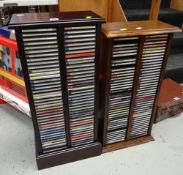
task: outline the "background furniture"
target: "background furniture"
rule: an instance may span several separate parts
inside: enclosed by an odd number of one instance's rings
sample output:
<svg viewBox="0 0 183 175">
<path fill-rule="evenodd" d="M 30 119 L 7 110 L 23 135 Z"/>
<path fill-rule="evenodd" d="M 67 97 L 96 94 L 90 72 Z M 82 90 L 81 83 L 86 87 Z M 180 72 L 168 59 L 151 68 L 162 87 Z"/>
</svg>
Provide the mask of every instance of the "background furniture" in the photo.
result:
<svg viewBox="0 0 183 175">
<path fill-rule="evenodd" d="M 158 98 L 158 106 L 155 119 L 155 122 L 158 122 L 163 120 L 169 117 L 173 117 L 182 112 L 183 112 L 183 86 L 170 79 L 165 79 L 162 84 L 159 97 Z"/>
</svg>

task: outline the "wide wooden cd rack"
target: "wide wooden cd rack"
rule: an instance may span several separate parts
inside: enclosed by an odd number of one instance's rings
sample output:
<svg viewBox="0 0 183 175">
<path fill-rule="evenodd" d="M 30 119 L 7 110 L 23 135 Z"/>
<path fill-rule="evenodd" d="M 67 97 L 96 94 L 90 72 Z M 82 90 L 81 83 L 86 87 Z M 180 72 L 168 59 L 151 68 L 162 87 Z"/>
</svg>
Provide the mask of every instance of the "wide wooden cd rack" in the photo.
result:
<svg viewBox="0 0 183 175">
<path fill-rule="evenodd" d="M 17 41 L 23 69 L 25 83 L 28 96 L 35 133 L 36 155 L 38 169 L 41 169 L 61 164 L 90 157 L 100 155 L 102 151 L 101 143 L 98 140 L 98 104 L 99 100 L 98 87 L 98 78 L 99 47 L 101 28 L 101 24 L 105 22 L 103 18 L 90 11 L 83 11 L 80 12 L 46 13 L 24 14 L 17 14 L 12 17 L 9 27 L 15 29 Z"/>
<path fill-rule="evenodd" d="M 178 28 L 158 21 L 140 21 L 138 22 L 108 23 L 103 25 L 103 30 L 100 65 L 100 74 L 103 75 L 100 79 L 100 108 L 102 112 L 102 119 L 100 119 L 100 130 L 103 146 L 103 152 L 107 152 L 152 140 L 151 133 L 152 126 L 157 105 L 157 98 L 159 93 L 164 71 L 165 69 L 171 40 L 174 32 L 180 31 Z"/>
<path fill-rule="evenodd" d="M 90 11 L 78 11 L 76 12 L 21 14 L 13 15 L 9 27 L 15 29 L 24 76 L 29 103 L 34 127 L 36 150 L 36 157 L 38 169 L 46 168 L 74 161 L 99 155 L 103 152 L 107 152 L 142 143 L 152 140 L 151 131 L 157 104 L 157 100 L 168 56 L 171 41 L 174 32 L 181 31 L 176 27 L 157 21 L 123 22 L 114 22 L 101 25 L 106 22 L 103 18 Z"/>
</svg>

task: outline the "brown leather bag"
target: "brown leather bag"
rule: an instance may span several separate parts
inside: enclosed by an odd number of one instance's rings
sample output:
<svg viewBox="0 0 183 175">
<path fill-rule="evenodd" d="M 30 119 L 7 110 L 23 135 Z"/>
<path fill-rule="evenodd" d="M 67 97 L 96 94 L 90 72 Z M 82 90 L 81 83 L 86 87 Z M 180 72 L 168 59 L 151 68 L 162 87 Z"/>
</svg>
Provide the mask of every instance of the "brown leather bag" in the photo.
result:
<svg viewBox="0 0 183 175">
<path fill-rule="evenodd" d="M 155 123 L 160 121 L 169 117 L 172 117 L 179 113 L 183 112 L 183 86 L 170 79 L 165 79 L 162 84 L 158 101 L 157 112 L 156 111 Z"/>
</svg>

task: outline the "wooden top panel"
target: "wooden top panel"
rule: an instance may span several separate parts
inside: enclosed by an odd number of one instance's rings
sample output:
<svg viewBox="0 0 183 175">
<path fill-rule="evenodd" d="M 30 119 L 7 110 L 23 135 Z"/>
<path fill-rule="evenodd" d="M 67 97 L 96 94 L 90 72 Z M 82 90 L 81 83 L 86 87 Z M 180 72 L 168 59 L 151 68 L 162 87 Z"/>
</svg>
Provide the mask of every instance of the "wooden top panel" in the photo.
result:
<svg viewBox="0 0 183 175">
<path fill-rule="evenodd" d="M 122 22 L 108 23 L 103 25 L 103 32 L 107 38 L 125 37 L 129 36 L 146 35 L 155 34 L 168 33 L 181 32 L 181 30 L 177 27 L 171 25 L 158 21 L 134 21 L 130 22 Z"/>
<path fill-rule="evenodd" d="M 37 24 L 48 24 L 70 22 L 82 22 L 86 21 L 90 22 L 97 21 L 104 22 L 104 19 L 99 16 L 96 14 L 90 11 L 78 11 L 76 12 L 65 12 L 57 13 L 59 12 L 53 13 L 31 13 L 15 14 L 13 15 L 9 24 L 10 27 L 21 26 Z"/>
</svg>

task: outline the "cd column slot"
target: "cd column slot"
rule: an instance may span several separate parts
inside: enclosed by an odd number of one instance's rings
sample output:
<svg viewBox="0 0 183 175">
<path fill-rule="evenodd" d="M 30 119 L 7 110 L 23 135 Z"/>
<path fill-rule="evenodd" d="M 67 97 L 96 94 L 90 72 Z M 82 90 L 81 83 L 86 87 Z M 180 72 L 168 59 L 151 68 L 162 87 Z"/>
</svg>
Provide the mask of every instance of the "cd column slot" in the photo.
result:
<svg viewBox="0 0 183 175">
<path fill-rule="evenodd" d="M 39 134 L 42 146 L 43 153 L 47 153 L 58 150 L 66 149 L 67 145 L 65 129 L 65 120 L 63 108 L 63 103 L 62 86 L 60 66 L 60 58 L 58 45 L 57 28 L 55 27 L 39 27 L 41 28 L 27 29 L 25 28 L 22 30 L 23 46 L 25 53 L 26 62 L 28 74 L 30 82 L 30 88 L 32 92 L 32 96 L 34 105 L 36 121 L 39 129 Z"/>
<path fill-rule="evenodd" d="M 130 111 L 132 95 L 132 92 L 134 83 L 136 67 L 136 57 L 137 59 L 139 41 L 139 37 L 126 37 L 122 38 L 118 38 L 113 40 L 112 59 L 110 71 L 110 79 L 109 102 L 108 106 L 109 110 L 108 112 L 107 133 L 107 137 L 106 144 L 109 144 L 118 142 L 126 140 L 126 135 L 128 127 L 128 123 Z"/>
<path fill-rule="evenodd" d="M 133 116 L 132 126 L 131 131 L 130 138 L 135 138 L 143 136 L 148 135 L 148 132 L 152 115 L 154 105 L 160 77 L 160 73 L 162 72 L 162 69 L 167 43 L 168 34 L 162 34 L 160 35 L 151 35 L 145 36 L 143 52 L 142 56 L 142 60 L 141 73 L 139 79 L 139 86 L 137 91 L 137 95 L 135 101 L 135 106 Z"/>
<path fill-rule="evenodd" d="M 35 143 L 36 149 L 38 153 L 43 153 L 43 150 L 40 136 L 39 132 L 40 133 L 37 121 L 36 113 L 35 108 L 34 101 L 31 88 L 29 73 L 27 66 L 25 53 L 24 48 L 24 46 L 22 36 L 22 30 L 20 28 L 16 28 L 15 30 L 17 43 L 19 43 L 18 46 L 19 54 L 21 59 L 20 59 L 22 67 L 22 69 L 24 73 L 24 79 L 26 86 L 25 85 L 28 98 L 29 105 L 31 110 L 30 109 L 33 124 L 35 135 Z"/>
<path fill-rule="evenodd" d="M 128 122 L 128 126 L 127 131 L 126 140 L 129 140 L 130 139 L 131 127 L 133 119 L 133 112 L 135 105 L 135 100 L 137 93 L 137 91 L 139 83 L 140 72 L 142 64 L 142 55 L 144 44 L 144 38 L 145 40 L 144 36 L 141 36 L 139 40 L 138 47 L 137 59 L 136 63 L 136 67 L 134 79 L 133 85 L 132 96 L 130 109 Z"/>
<path fill-rule="evenodd" d="M 69 109 L 70 125 L 71 139 L 71 143 L 72 147 L 74 147 L 95 142 L 94 134 L 95 132 L 94 124 L 95 122 L 95 81 L 96 73 L 95 75 L 96 47 L 96 25 L 90 25 L 86 26 L 82 25 L 83 26 L 73 26 L 64 28 L 64 34 L 66 66 L 68 89 Z"/>
<path fill-rule="evenodd" d="M 150 135 L 152 128 L 152 126 L 154 122 L 157 109 L 158 98 L 157 97 L 158 97 L 160 92 L 161 86 L 164 76 L 164 74 L 166 67 L 168 59 L 168 55 L 171 47 L 171 42 L 173 38 L 173 34 L 168 34 L 168 38 L 166 46 L 166 49 L 163 62 L 162 66 L 162 70 L 161 70 L 159 82 L 157 90 L 156 97 L 152 114 L 152 115 L 149 128 L 148 133 Z"/>
</svg>

